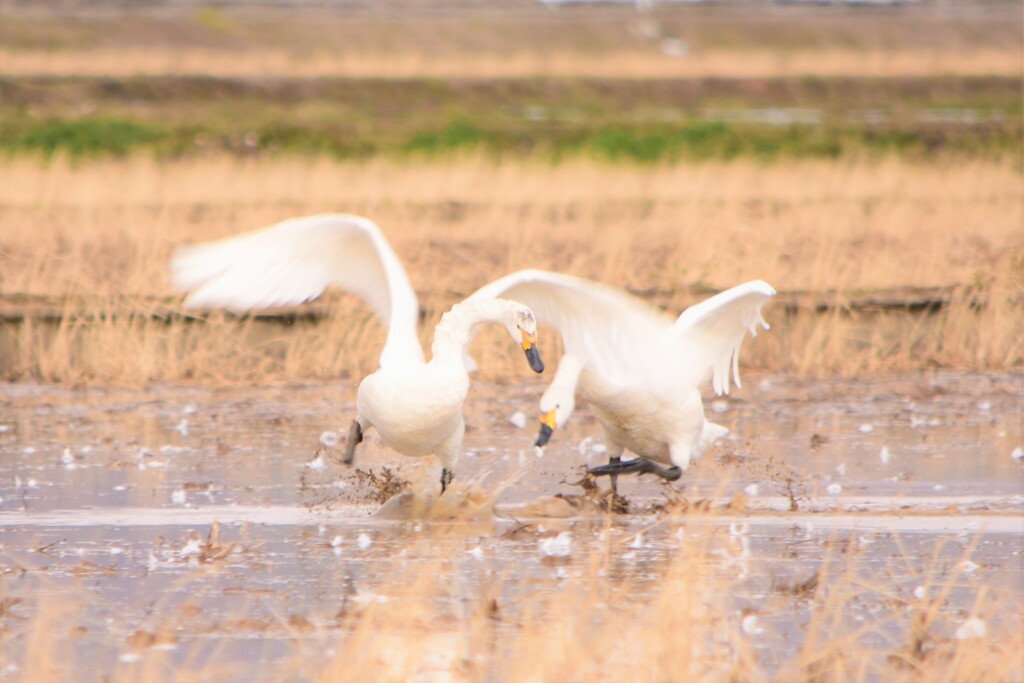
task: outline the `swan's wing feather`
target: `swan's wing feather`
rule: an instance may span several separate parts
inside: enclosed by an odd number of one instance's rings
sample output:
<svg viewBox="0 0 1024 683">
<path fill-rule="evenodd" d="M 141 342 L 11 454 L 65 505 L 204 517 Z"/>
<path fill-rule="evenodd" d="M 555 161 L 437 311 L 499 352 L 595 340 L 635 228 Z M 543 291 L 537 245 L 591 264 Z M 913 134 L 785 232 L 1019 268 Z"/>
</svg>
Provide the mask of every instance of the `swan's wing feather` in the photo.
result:
<svg viewBox="0 0 1024 683">
<path fill-rule="evenodd" d="M 539 270 L 524 270 L 503 277 L 485 286 L 470 296 L 470 300 L 480 298 L 505 298 L 521 302 L 531 308 L 539 322 L 556 329 L 562 335 L 565 351 L 580 356 L 594 370 L 610 381 L 628 378 L 636 374 L 646 361 L 642 358 L 645 345 L 668 329 L 672 323 L 659 310 L 622 290 L 576 277 Z"/>
<path fill-rule="evenodd" d="M 211 243 L 180 248 L 172 259 L 172 284 L 180 291 L 189 292 L 184 306 L 195 309 L 224 308 L 238 312 L 278 306 L 294 305 L 319 297 L 329 286 L 335 286 L 357 295 L 389 326 L 388 346 L 414 347 L 421 358 L 417 334 L 418 302 L 404 269 L 377 225 L 365 218 L 342 214 L 322 214 L 302 218 L 290 219 L 261 230 Z"/>
<path fill-rule="evenodd" d="M 729 393 L 731 368 L 733 382 L 741 387 L 738 365 L 739 351 L 746 332 L 756 337 L 758 325 L 769 328 L 761 314 L 761 308 L 777 292 L 765 281 L 757 280 L 734 287 L 686 309 L 672 326 L 673 345 L 682 345 L 682 357 L 689 376 L 687 380 L 697 385 L 703 382 L 710 372 L 714 389 L 718 394 Z"/>
</svg>

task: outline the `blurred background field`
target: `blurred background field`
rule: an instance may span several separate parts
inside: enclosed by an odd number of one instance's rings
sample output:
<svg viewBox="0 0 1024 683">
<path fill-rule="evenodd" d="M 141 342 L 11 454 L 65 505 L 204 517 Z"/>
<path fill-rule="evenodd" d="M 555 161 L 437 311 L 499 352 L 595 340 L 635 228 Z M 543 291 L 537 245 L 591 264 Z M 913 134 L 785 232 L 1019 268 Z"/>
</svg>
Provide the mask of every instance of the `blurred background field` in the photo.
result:
<svg viewBox="0 0 1024 683">
<path fill-rule="evenodd" d="M 528 266 L 561 270 L 623 286 L 675 312 L 713 292 L 748 279 L 766 278 L 784 294 L 767 314 L 775 329 L 743 358 L 753 368 L 818 375 L 945 367 L 1019 368 L 1022 361 L 1022 9 L 1016 3 L 652 3 L 225 3 L 5 2 L 0 36 L 0 372 L 5 378 L 89 382 L 243 378 L 273 381 L 360 375 L 374 363 L 380 326 L 348 299 L 283 320 L 303 327 L 301 336 L 272 321 L 182 321 L 166 279 L 166 261 L 177 245 L 261 227 L 291 216 L 331 210 L 365 214 L 383 226 L 422 297 L 425 335 L 449 304 L 501 273 Z M 484 335 L 485 379 L 516 373 L 494 337 Z"/>
<path fill-rule="evenodd" d="M 104 0 L 4 0 L 5 22 L 0 34 L 7 72 L 21 74 L 126 76 L 158 74 L 277 77 L 503 77 L 548 76 L 714 77 L 836 75 L 870 76 L 1016 75 L 1019 68 L 1021 7 L 1005 0 L 952 1 L 946 0 L 859 2 L 548 2 L 476 0 L 367 2 L 338 0 L 196 2 L 192 0 L 157 0 L 144 3 Z"/>
</svg>

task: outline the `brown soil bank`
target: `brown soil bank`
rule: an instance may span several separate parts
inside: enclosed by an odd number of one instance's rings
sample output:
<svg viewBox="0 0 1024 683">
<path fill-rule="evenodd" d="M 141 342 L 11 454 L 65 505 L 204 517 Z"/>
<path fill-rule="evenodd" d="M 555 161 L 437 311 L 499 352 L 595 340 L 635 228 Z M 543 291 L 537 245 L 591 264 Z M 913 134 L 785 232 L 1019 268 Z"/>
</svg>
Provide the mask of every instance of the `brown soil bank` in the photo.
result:
<svg viewBox="0 0 1024 683">
<path fill-rule="evenodd" d="M 0 31 L 4 71 L 9 74 L 135 75 L 140 74 L 180 74 L 407 77 L 610 76 L 622 77 L 832 75 L 1020 74 L 1021 12 L 1019 3 L 994 2 L 961 7 L 925 2 L 886 7 L 811 7 L 792 5 L 717 4 L 702 6 L 653 5 L 648 12 L 630 6 L 556 7 L 529 2 L 404 3 L 301 6 L 288 4 L 216 8 L 169 2 L 147 4 L 143 11 L 121 3 L 90 3 L 77 9 L 64 3 L 7 5 Z"/>
</svg>

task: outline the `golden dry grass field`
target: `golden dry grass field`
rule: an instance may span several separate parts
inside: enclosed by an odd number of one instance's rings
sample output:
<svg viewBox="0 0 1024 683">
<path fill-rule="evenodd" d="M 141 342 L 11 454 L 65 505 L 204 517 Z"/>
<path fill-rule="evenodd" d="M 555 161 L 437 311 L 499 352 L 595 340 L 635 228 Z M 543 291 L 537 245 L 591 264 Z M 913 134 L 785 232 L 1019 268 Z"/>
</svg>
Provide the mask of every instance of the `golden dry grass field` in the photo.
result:
<svg viewBox="0 0 1024 683">
<path fill-rule="evenodd" d="M 155 305 L 175 307 L 167 276 L 167 263 L 174 247 L 261 227 L 294 216 L 334 210 L 370 216 L 381 225 L 405 265 L 425 307 L 425 340 L 443 310 L 499 274 L 526 267 L 562 271 L 625 287 L 676 313 L 708 292 L 760 277 L 785 294 L 765 312 L 775 328 L 744 353 L 747 367 L 806 374 L 877 372 L 935 367 L 1010 369 L 1021 364 L 1022 176 L 1012 163 L 978 161 L 936 167 L 890 159 L 877 162 L 791 162 L 766 165 L 746 161 L 640 167 L 574 161 L 560 164 L 496 163 L 472 156 L 428 163 L 377 161 L 346 163 L 312 159 L 268 160 L 207 159 L 166 162 L 138 159 L 74 164 L 8 161 L 0 194 L 0 218 L 4 222 L 2 293 L 70 298 L 60 322 L 6 326 L 4 375 L 76 382 L 142 382 L 152 380 L 290 380 L 361 375 L 374 364 L 383 329 L 359 304 L 341 305 L 327 321 L 294 334 L 279 326 L 231 323 L 217 317 L 205 324 L 149 318 Z M 844 309 L 843 301 L 887 289 L 900 301 L 917 288 L 946 288 L 947 305 L 936 313 Z M 483 371 L 490 380 L 518 370 L 499 342 Z M 815 303 L 835 303 L 827 313 L 813 311 Z"/>
</svg>

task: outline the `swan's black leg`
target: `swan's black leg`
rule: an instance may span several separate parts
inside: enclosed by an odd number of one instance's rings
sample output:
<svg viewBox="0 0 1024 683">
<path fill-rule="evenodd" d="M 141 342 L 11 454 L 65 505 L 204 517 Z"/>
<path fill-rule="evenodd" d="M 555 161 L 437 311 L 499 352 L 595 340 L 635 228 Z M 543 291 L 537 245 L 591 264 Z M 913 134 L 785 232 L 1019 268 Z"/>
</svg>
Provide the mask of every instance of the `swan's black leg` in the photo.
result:
<svg viewBox="0 0 1024 683">
<path fill-rule="evenodd" d="M 611 491 L 614 496 L 618 496 L 617 489 L 617 475 L 613 474 L 610 477 L 610 487 Z M 621 458 L 618 456 L 614 456 L 609 458 L 609 466 L 618 466 L 621 462 Z M 592 470 L 588 472 L 592 474 Z"/>
<path fill-rule="evenodd" d="M 645 458 L 638 458 L 628 462 L 610 462 L 609 465 L 592 468 L 587 471 L 590 476 L 613 476 L 632 473 L 641 474 L 652 473 L 668 481 L 674 481 L 680 478 L 682 473 L 682 469 L 676 466 L 664 468 Z"/>
<path fill-rule="evenodd" d="M 351 465 L 354 461 L 355 451 L 356 446 L 363 441 L 363 432 L 358 420 L 352 420 L 347 438 L 346 449 L 341 462 L 347 465 Z"/>
<path fill-rule="evenodd" d="M 448 486 L 454 478 L 454 473 L 443 467 L 441 475 L 441 493 L 443 494 L 446 490 Z"/>
</svg>

